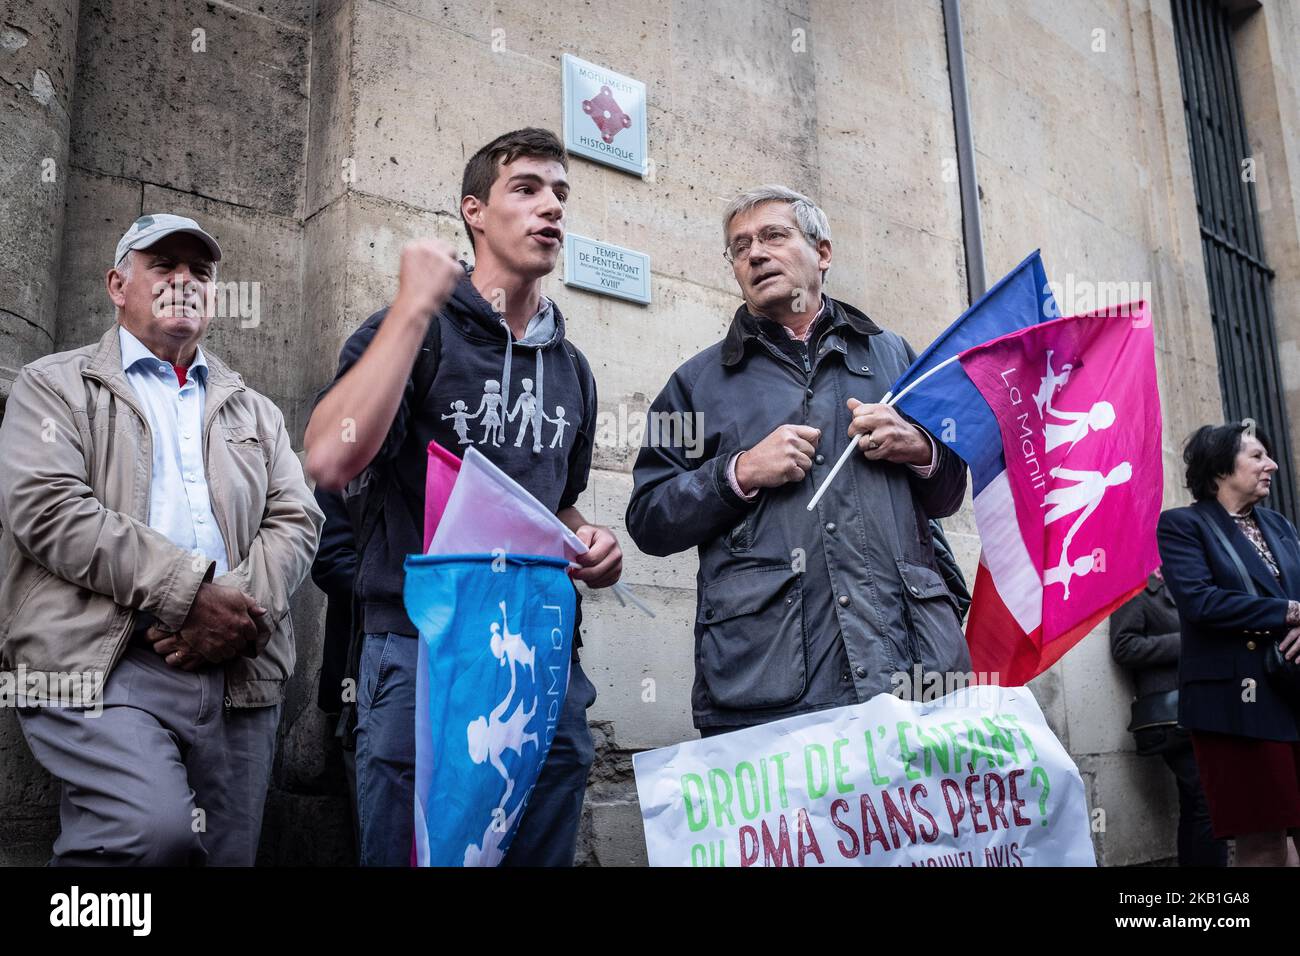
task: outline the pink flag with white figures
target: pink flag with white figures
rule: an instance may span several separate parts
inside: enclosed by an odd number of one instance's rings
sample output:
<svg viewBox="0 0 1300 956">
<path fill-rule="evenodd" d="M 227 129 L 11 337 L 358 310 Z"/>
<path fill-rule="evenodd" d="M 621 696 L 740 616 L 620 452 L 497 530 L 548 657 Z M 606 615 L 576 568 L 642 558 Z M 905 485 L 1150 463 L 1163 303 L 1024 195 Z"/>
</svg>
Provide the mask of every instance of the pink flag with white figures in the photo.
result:
<svg viewBox="0 0 1300 956">
<path fill-rule="evenodd" d="M 998 683 L 1018 686 L 1047 669 L 1104 618 L 1144 586 L 1149 573 L 1159 564 L 1155 532 L 1163 495 L 1162 424 L 1155 372 L 1153 331 L 1146 303 L 1134 303 L 1099 312 L 1041 323 L 961 353 L 961 366 L 994 412 L 1001 433 L 1006 471 L 976 494 L 975 511 L 983 548 L 966 634 L 975 671 L 999 674 Z"/>
</svg>

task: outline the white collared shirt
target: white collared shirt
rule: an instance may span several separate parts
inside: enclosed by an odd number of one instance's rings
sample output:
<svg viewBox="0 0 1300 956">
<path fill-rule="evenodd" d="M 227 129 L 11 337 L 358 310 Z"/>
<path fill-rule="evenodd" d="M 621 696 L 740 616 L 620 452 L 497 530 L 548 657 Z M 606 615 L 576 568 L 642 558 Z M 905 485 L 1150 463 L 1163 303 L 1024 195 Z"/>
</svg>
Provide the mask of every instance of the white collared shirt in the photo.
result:
<svg viewBox="0 0 1300 956">
<path fill-rule="evenodd" d="M 202 419 L 206 396 L 207 363 L 200 346 L 187 372 L 185 385 L 180 387 L 175 371 L 167 360 L 160 359 L 124 327 L 119 328 L 123 372 L 147 416 L 152 438 L 152 470 L 148 524 L 178 546 L 216 563 L 217 576 L 229 570 L 225 542 L 212 511 L 203 457 Z"/>
</svg>

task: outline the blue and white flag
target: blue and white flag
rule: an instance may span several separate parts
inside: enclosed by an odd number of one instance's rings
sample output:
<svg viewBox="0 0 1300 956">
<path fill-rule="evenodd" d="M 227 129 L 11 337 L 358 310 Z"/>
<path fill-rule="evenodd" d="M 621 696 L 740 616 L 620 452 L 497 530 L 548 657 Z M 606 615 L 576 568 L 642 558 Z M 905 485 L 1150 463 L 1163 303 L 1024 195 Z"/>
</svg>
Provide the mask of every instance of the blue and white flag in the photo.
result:
<svg viewBox="0 0 1300 956">
<path fill-rule="evenodd" d="M 415 863 L 422 866 L 494 866 L 500 863 L 511 843 L 553 739 L 567 690 L 576 595 L 563 558 L 492 554 L 408 556 L 405 563 L 404 607 L 420 632 L 416 687 Z"/>
</svg>

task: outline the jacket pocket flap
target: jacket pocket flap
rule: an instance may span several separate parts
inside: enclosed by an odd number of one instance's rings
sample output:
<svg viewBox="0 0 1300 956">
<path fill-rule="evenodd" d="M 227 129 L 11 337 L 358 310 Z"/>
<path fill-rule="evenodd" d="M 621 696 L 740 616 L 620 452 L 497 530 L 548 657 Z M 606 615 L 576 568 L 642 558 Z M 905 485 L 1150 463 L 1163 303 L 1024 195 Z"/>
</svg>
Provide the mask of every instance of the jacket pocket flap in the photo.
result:
<svg viewBox="0 0 1300 956">
<path fill-rule="evenodd" d="M 897 563 L 904 586 L 913 597 L 926 598 L 942 596 L 955 600 L 939 572 L 926 566 L 899 560 Z"/>
<path fill-rule="evenodd" d="M 697 623 L 708 624 L 757 612 L 783 592 L 787 584 L 798 575 L 788 564 L 737 573 L 707 585 L 702 591 L 697 614 Z"/>
<path fill-rule="evenodd" d="M 1180 681 L 1209 680 L 1235 680 L 1236 669 L 1233 657 L 1225 653 L 1204 656 L 1184 657 L 1179 662 Z"/>
<path fill-rule="evenodd" d="M 230 425 L 223 426 L 224 436 L 226 441 L 233 444 L 239 444 L 256 445 L 260 444 L 260 438 L 255 427 L 244 425 Z"/>
<path fill-rule="evenodd" d="M 875 359 L 868 344 L 859 341 L 854 337 L 846 343 L 842 337 L 838 341 L 838 350 L 843 354 L 845 371 L 855 377 L 854 386 L 861 387 L 867 385 L 861 379 L 877 378 L 874 366 Z M 879 394 L 872 397 L 872 401 L 878 400 L 893 379 L 887 375 L 878 376 L 881 381 Z"/>
</svg>

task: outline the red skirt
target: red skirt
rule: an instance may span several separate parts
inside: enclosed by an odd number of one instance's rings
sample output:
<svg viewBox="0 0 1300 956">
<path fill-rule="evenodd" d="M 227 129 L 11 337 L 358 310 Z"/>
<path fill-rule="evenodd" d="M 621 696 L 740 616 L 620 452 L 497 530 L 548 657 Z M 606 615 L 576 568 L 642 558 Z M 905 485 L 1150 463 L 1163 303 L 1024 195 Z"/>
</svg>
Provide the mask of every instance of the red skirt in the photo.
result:
<svg viewBox="0 0 1300 956">
<path fill-rule="evenodd" d="M 1255 833 L 1277 832 L 1300 827 L 1300 742 L 1282 742 L 1192 730 L 1191 735 L 1199 774 L 1210 812 L 1215 837 L 1222 839 Z"/>
</svg>

